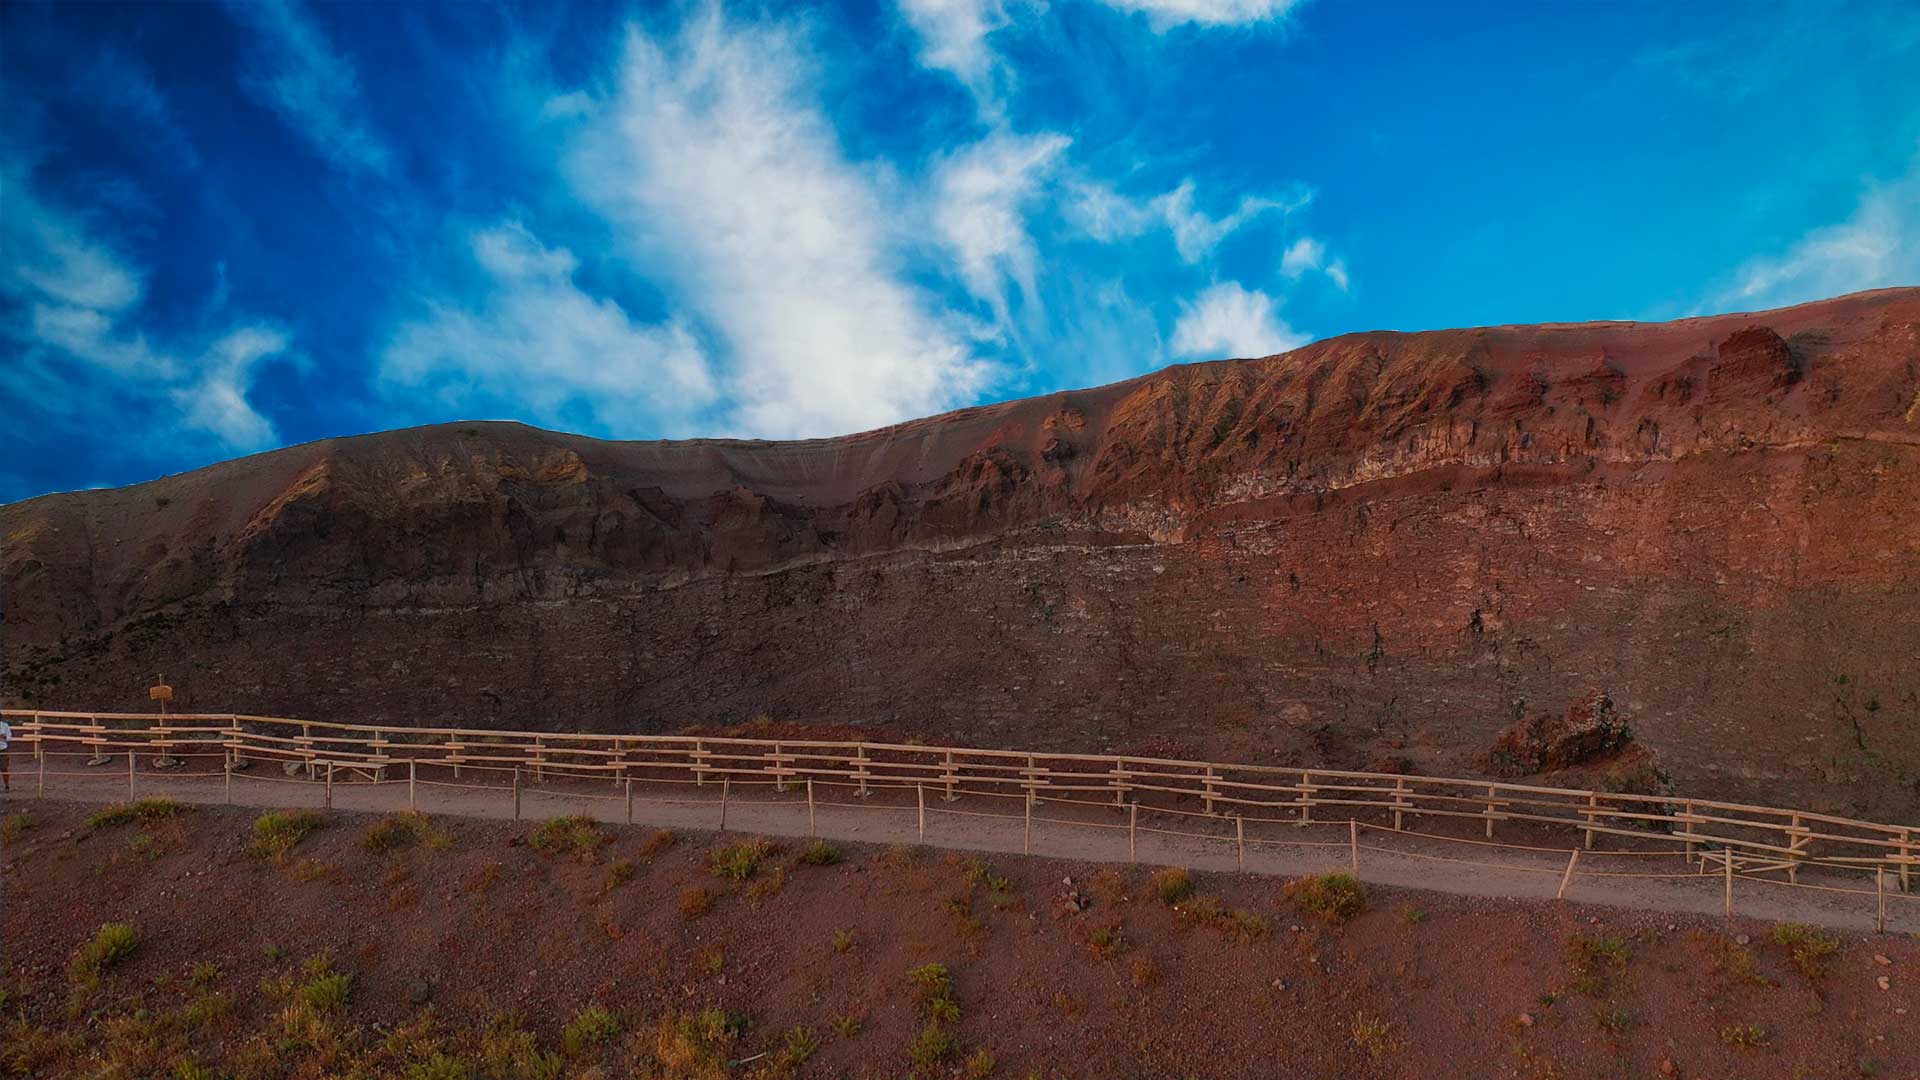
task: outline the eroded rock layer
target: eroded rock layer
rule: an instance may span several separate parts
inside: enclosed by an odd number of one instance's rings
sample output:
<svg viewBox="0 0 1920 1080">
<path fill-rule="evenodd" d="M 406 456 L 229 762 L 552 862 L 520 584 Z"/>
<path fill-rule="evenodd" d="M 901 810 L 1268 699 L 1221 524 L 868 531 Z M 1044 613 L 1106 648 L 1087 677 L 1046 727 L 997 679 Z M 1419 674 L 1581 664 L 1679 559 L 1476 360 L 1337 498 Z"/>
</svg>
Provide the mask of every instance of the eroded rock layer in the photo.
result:
<svg viewBox="0 0 1920 1080">
<path fill-rule="evenodd" d="M 1606 687 L 1682 788 L 1920 819 L 1920 289 L 1867 293 L 1780 311 L 1649 324 L 1612 323 L 1346 335 L 1276 357 L 1181 366 L 1110 386 L 982 407 L 843 438 L 802 441 L 607 442 L 498 422 L 443 425 L 298 446 L 124 489 L 47 496 L 0 508 L 6 696 L 42 707 L 133 707 L 157 671 L 194 707 L 361 720 L 653 732 L 771 717 L 978 743 L 1169 752 L 1357 768 L 1385 756 L 1434 773 L 1468 771 L 1516 716 L 1561 709 L 1589 687 Z"/>
</svg>

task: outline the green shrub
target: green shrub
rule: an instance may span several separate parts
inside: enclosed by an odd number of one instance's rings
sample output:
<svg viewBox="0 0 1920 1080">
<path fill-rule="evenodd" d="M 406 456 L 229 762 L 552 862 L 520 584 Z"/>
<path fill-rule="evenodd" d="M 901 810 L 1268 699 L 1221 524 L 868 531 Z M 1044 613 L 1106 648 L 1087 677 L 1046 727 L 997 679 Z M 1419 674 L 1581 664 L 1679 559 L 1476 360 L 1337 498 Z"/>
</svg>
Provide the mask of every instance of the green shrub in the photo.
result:
<svg viewBox="0 0 1920 1080">
<path fill-rule="evenodd" d="M 843 857 L 838 848 L 824 840 L 815 840 L 802 849 L 798 859 L 800 863 L 812 866 L 830 866 L 841 862 Z"/>
<path fill-rule="evenodd" d="M 10 844 L 16 840 L 26 831 L 34 827 L 35 821 L 30 813 L 23 811 L 17 811 L 6 816 L 0 823 L 0 844 Z"/>
<path fill-rule="evenodd" d="M 1332 925 L 1340 925 L 1366 910 L 1367 892 L 1364 885 L 1349 873 L 1334 872 L 1298 879 L 1285 885 L 1284 893 L 1300 912 L 1320 918 Z"/>
<path fill-rule="evenodd" d="M 777 847 L 772 842 L 762 838 L 754 838 L 714 849 L 709 855 L 709 866 L 712 873 L 722 878 L 735 881 L 744 881 L 753 876 L 763 862 L 777 852 Z"/>
<path fill-rule="evenodd" d="M 437 1051 L 431 1056 L 408 1066 L 405 1074 L 406 1080 L 473 1080 L 478 1075 L 474 1067 L 462 1059 Z"/>
<path fill-rule="evenodd" d="M 100 927 L 97 932 L 77 949 L 70 961 L 69 970 L 71 981 L 78 987 L 90 987 L 96 984 L 101 974 L 125 961 L 138 947 L 140 940 L 138 928 L 126 923 L 109 923 Z"/>
<path fill-rule="evenodd" d="M 1150 881 L 1154 893 L 1163 903 L 1171 906 L 1179 904 L 1193 895 L 1195 887 L 1190 872 L 1181 868 L 1167 868 L 1155 873 Z"/>
<path fill-rule="evenodd" d="M 330 959 L 325 954 L 309 958 L 303 968 L 309 979 L 299 990 L 303 1002 L 317 1012 L 333 1012 L 344 1008 L 351 994 L 352 974 L 334 970 Z"/>
<path fill-rule="evenodd" d="M 1624 969 L 1631 956 L 1631 949 L 1621 937 L 1592 937 L 1576 934 L 1568 940 L 1568 963 L 1574 977 L 1573 989 L 1588 996 L 1601 996 L 1609 989 L 1612 972 Z"/>
<path fill-rule="evenodd" d="M 376 855 L 383 855 L 425 844 L 440 850 L 451 845 L 451 835 L 433 826 L 427 816 L 417 812 L 408 811 L 390 815 L 368 826 L 362 837 L 362 845 L 365 850 Z"/>
<path fill-rule="evenodd" d="M 618 1034 L 621 1026 L 617 1017 L 600 1005 L 594 1004 L 582 1009 L 565 1026 L 562 1037 L 562 1044 L 568 1054 L 577 1055 L 591 1048 L 605 1044 Z"/>
<path fill-rule="evenodd" d="M 326 817 L 319 812 L 304 810 L 271 811 L 256 818 L 248 848 L 249 853 L 255 857 L 280 862 L 308 835 L 326 824 Z"/>
<path fill-rule="evenodd" d="M 819 1039 L 810 1029 L 803 1027 L 794 1027 L 785 1032 L 782 1038 L 782 1046 L 776 1058 L 776 1064 L 781 1070 L 790 1071 L 797 1068 L 808 1060 L 818 1051 Z"/>
<path fill-rule="evenodd" d="M 172 799 L 163 797 L 149 797 L 130 803 L 116 803 L 103 806 L 90 815 L 86 823 L 91 830 L 127 824 L 142 820 L 158 820 L 174 816 L 182 811 L 182 805 Z"/>
<path fill-rule="evenodd" d="M 606 878 L 606 888 L 611 889 L 629 882 L 633 877 L 636 871 L 636 866 L 633 861 L 626 859 L 617 859 L 608 864 Z"/>
<path fill-rule="evenodd" d="M 1768 1033 L 1761 1027 L 1751 1024 L 1723 1026 L 1718 1032 L 1719 1040 L 1726 1045 L 1739 1048 L 1758 1049 L 1766 1047 L 1770 1041 Z"/>
<path fill-rule="evenodd" d="M 1787 949 L 1791 964 L 1810 980 L 1818 980 L 1825 975 L 1827 962 L 1839 949 L 1840 943 L 1837 938 L 1809 925 L 1788 922 L 1775 925 L 1770 932 L 1771 941 Z"/>
<path fill-rule="evenodd" d="M 595 863 L 608 839 L 592 818 L 584 815 L 566 815 L 543 822 L 529 838 L 529 846 L 544 854 L 571 857 L 583 863 Z"/>
<path fill-rule="evenodd" d="M 944 964 L 937 962 L 932 962 L 909 970 L 908 976 L 920 989 L 923 998 L 951 995 L 953 987 L 952 975 Z"/>
<path fill-rule="evenodd" d="M 959 1048 L 959 1040 L 936 1021 L 928 1024 L 910 1046 L 910 1060 L 917 1069 L 933 1070 L 956 1054 Z"/>
</svg>

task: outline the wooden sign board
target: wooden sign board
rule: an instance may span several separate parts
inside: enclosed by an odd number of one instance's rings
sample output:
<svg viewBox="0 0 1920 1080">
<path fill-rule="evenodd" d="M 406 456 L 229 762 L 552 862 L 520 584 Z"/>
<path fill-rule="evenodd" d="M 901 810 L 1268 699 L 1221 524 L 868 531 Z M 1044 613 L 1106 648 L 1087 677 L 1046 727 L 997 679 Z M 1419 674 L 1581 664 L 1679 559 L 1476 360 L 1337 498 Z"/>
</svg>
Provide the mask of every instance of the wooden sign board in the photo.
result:
<svg viewBox="0 0 1920 1080">
<path fill-rule="evenodd" d="M 162 683 L 150 688 L 149 693 L 150 700 L 161 702 L 169 702 L 173 700 L 173 686 Z"/>
</svg>

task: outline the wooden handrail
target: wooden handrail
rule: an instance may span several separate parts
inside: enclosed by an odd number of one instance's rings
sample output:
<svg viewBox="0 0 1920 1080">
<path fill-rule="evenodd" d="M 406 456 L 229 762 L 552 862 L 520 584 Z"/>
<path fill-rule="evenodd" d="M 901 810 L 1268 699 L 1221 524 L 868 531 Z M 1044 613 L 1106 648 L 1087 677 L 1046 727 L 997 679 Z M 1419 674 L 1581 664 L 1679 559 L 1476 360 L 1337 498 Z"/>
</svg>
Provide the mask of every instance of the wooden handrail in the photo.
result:
<svg viewBox="0 0 1920 1080">
<path fill-rule="evenodd" d="M 876 789 L 932 784 L 952 794 L 957 785 L 990 785 L 1014 793 L 1112 793 L 1118 805 L 1147 795 L 1191 799 L 1208 808 L 1243 806 L 1294 811 L 1305 825 L 1314 806 L 1376 811 L 1397 821 L 1404 815 L 1540 824 L 1607 835 L 1783 852 L 1811 863 L 1810 845 L 1851 845 L 1872 855 L 1833 856 L 1846 863 L 1897 868 L 1905 881 L 1916 861 L 1915 828 L 1800 810 L 1720 801 L 1542 786 L 1476 778 L 1439 777 L 1084 753 L 1027 751 L 840 740 L 768 739 L 734 736 L 568 733 L 379 725 L 212 713 L 154 714 L 0 709 L 15 726 L 15 739 L 40 751 L 47 743 L 122 749 L 165 744 L 218 746 L 231 754 L 377 767 L 402 762 L 439 766 L 518 765 L 619 778 L 641 771 L 679 770 L 694 778 L 761 775 L 790 785 L 815 778 Z M 1707 823 L 1766 837 L 1716 835 L 1699 831 Z"/>
</svg>

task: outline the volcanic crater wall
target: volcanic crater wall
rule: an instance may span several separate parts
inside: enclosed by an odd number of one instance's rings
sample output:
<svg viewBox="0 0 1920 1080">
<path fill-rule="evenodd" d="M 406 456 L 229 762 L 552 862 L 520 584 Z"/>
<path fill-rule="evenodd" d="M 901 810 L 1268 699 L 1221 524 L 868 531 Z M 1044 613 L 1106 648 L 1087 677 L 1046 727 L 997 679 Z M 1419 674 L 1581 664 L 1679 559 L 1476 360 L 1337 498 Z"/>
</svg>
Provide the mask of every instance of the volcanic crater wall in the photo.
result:
<svg viewBox="0 0 1920 1080">
<path fill-rule="evenodd" d="M 1590 687 L 1605 687 L 1685 789 L 1920 820 L 1920 289 L 1873 292 L 1775 312 L 1648 324 L 1615 323 L 1347 335 L 1277 357 L 1180 366 L 1124 383 L 967 410 L 840 439 L 612 443 L 496 422 L 446 425 L 306 444 L 124 489 L 49 496 L 0 507 L 0 591 L 7 701 L 48 708 L 134 708 L 154 673 L 166 672 L 186 707 L 405 723 L 657 732 L 738 723 L 756 715 L 982 744 L 1163 752 L 1358 768 L 1387 754 L 1431 771 L 1466 772 L 1519 712 L 1556 710 Z"/>
</svg>

